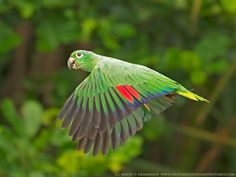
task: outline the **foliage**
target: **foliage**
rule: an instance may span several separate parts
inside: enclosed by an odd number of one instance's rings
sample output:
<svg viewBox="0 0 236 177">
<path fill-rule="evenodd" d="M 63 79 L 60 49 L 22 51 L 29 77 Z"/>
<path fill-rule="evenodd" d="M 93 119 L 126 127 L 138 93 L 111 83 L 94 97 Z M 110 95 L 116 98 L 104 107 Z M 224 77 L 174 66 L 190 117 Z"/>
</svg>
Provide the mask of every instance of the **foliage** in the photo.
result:
<svg viewBox="0 0 236 177">
<path fill-rule="evenodd" d="M 130 171 L 144 167 L 148 169 L 160 171 L 165 168 L 180 171 L 218 171 L 231 172 L 235 171 L 236 157 L 234 142 L 235 130 L 230 125 L 235 125 L 230 121 L 235 119 L 235 80 L 233 74 L 235 68 L 235 48 L 236 38 L 235 34 L 236 6 L 236 0 L 203 1 L 197 0 L 135 0 L 120 1 L 102 0 L 98 1 L 86 0 L 44 0 L 40 1 L 32 0 L 0 0 L 0 95 L 1 99 L 0 108 L 0 176 L 11 176 L 15 177 L 28 176 L 102 176 L 121 171 Z M 67 135 L 67 131 L 59 128 L 60 121 L 56 123 L 56 115 L 66 98 L 87 74 L 79 71 L 67 71 L 66 66 L 66 59 L 71 52 L 78 48 L 91 50 L 105 55 L 112 56 L 131 62 L 145 65 L 162 73 L 178 81 L 189 88 L 194 88 L 196 92 L 211 99 L 211 105 L 199 105 L 184 99 L 179 99 L 175 105 L 163 114 L 145 123 L 144 129 L 115 152 L 110 151 L 105 157 L 100 154 L 95 157 L 76 151 L 71 139 Z M 221 134 L 223 128 L 232 139 L 228 140 Z M 208 152 L 212 152 L 217 144 L 213 143 L 219 143 L 217 149 L 212 157 L 207 156 Z M 137 155 L 141 163 L 138 168 L 136 163 Z M 160 164 L 165 167 L 155 169 Z M 187 125 L 192 128 L 181 127 Z"/>
<path fill-rule="evenodd" d="M 43 110 L 40 104 L 35 101 L 26 101 L 22 107 L 21 112 L 22 116 L 20 117 L 16 114 L 16 110 L 11 100 L 4 100 L 1 105 L 1 109 L 4 114 L 6 124 L 0 126 L 0 153 L 2 158 L 1 161 L 0 172 L 1 176 L 23 177 L 24 176 L 43 176 L 47 175 L 54 176 L 65 176 L 69 175 L 74 176 L 78 175 L 83 176 L 97 176 L 103 174 L 106 169 L 109 169 L 114 172 L 121 170 L 122 166 L 135 156 L 139 154 L 142 142 L 141 138 L 137 136 L 130 139 L 125 145 L 115 152 L 110 151 L 106 157 L 101 154 L 94 157 L 92 154 L 85 155 L 82 151 L 75 151 L 75 147 L 72 145 L 71 141 L 66 132 L 55 126 L 50 119 L 55 119 L 58 110 Z M 64 147 L 62 151 L 61 147 Z"/>
</svg>

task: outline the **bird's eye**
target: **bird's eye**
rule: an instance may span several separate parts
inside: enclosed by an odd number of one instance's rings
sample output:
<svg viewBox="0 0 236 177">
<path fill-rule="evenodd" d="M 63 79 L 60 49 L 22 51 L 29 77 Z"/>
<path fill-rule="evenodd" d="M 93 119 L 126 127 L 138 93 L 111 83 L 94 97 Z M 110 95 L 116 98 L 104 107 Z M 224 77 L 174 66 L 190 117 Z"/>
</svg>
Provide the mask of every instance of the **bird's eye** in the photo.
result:
<svg viewBox="0 0 236 177">
<path fill-rule="evenodd" d="M 82 58 L 83 56 L 83 54 L 79 53 L 77 53 L 76 56 L 78 58 Z"/>
</svg>

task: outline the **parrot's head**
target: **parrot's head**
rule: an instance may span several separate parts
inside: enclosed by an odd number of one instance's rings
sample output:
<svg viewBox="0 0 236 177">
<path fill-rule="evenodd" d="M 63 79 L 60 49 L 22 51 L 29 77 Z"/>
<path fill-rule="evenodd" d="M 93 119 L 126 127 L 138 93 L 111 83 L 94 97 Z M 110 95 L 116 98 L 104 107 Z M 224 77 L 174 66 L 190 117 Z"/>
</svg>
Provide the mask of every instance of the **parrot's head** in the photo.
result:
<svg viewBox="0 0 236 177">
<path fill-rule="evenodd" d="M 70 69 L 80 69 L 91 72 L 97 64 L 98 58 L 95 53 L 94 53 L 90 51 L 82 50 L 77 50 L 72 53 L 71 54 L 67 62 L 69 70 Z"/>
</svg>

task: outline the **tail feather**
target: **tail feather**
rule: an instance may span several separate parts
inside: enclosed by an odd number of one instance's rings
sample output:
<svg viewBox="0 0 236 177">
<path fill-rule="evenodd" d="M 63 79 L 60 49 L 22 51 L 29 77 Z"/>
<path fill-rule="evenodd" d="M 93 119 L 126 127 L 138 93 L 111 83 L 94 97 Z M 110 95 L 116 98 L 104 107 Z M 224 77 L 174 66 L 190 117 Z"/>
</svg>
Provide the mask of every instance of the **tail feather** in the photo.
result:
<svg viewBox="0 0 236 177">
<path fill-rule="evenodd" d="M 198 95 L 187 90 L 185 91 L 177 90 L 176 93 L 180 95 L 196 101 L 201 101 L 209 103 L 210 101 Z"/>
</svg>

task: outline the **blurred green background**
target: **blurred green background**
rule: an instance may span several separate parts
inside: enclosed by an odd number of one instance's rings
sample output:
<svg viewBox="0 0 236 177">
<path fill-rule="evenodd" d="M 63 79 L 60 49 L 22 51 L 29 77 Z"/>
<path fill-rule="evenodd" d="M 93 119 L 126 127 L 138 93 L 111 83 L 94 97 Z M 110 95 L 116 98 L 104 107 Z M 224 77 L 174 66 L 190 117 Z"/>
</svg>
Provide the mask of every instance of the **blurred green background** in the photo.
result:
<svg viewBox="0 0 236 177">
<path fill-rule="evenodd" d="M 122 0 L 118 1 L 110 0 L 102 0 L 96 1 L 86 0 L 0 0 L 0 148 L 0 177 L 62 177 L 113 176 L 117 172 L 236 172 L 236 79 L 235 75 L 236 65 L 236 0 Z M 75 88 L 88 74 L 82 71 L 69 71 L 66 64 L 69 54 L 76 49 L 87 49 L 104 55 L 116 57 L 130 62 L 142 64 L 154 69 L 172 78 L 210 100 L 210 104 L 194 102 L 180 97 L 177 103 L 162 114 L 145 123 L 144 129 L 115 152 L 111 152 L 106 156 L 99 155 L 95 157 L 76 151 L 76 146 L 67 135 L 67 130 L 61 129 L 56 119 L 57 114 L 66 99 Z"/>
</svg>

